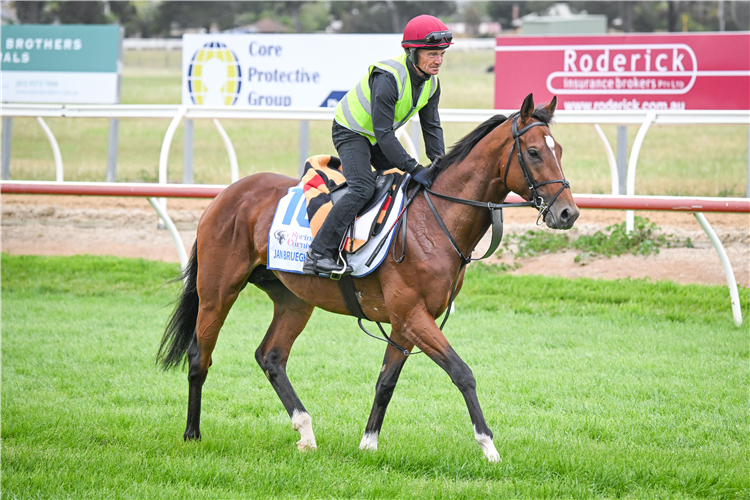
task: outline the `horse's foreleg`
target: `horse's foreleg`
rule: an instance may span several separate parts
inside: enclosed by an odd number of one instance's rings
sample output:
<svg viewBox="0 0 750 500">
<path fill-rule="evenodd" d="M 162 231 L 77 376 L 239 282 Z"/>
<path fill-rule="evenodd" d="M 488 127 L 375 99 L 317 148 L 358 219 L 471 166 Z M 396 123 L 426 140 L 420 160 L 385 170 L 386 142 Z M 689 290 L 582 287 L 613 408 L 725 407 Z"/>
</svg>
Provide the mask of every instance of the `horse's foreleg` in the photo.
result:
<svg viewBox="0 0 750 500">
<path fill-rule="evenodd" d="M 315 450 L 317 447 L 312 428 L 310 416 L 291 385 L 286 372 L 286 365 L 292 345 L 307 323 L 312 313 L 314 307 L 302 301 L 291 293 L 280 281 L 273 284 L 261 286 L 274 301 L 274 316 L 264 339 L 256 351 L 255 358 L 282 402 L 291 419 L 293 429 L 299 432 L 300 440 L 296 443 L 299 450 Z"/>
<path fill-rule="evenodd" d="M 372 408 L 360 446 L 362 450 L 368 449 L 377 450 L 378 439 L 386 411 L 392 396 L 400 374 L 407 358 L 402 352 L 389 345 L 386 351 L 376 385 L 376 392 Z M 399 345 L 411 351 L 413 345 L 395 331 L 391 335 L 391 339 Z"/>
<path fill-rule="evenodd" d="M 435 323 L 432 317 L 425 311 L 416 311 L 410 317 L 405 335 L 414 335 L 412 341 L 439 366 L 444 369 L 464 397 L 473 426 L 475 438 L 487 459 L 491 462 L 501 461 L 493 442 L 493 434 L 487 425 L 476 394 L 476 381 L 470 368 L 458 355 L 453 349 Z"/>
</svg>

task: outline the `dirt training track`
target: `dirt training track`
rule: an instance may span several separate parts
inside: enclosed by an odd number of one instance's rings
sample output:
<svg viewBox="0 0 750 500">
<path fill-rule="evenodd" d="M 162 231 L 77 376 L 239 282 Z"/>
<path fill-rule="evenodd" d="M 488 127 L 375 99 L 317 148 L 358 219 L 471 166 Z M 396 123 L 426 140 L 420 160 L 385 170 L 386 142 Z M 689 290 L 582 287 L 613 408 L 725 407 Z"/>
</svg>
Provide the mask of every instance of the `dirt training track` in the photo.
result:
<svg viewBox="0 0 750 500">
<path fill-rule="evenodd" d="M 178 262 L 177 254 L 168 231 L 157 229 L 157 216 L 145 199 L 127 198 L 27 195 L 3 195 L 2 200 L 2 251 L 11 254 L 60 255 L 92 254 Z M 687 283 L 726 285 L 726 279 L 716 253 L 691 213 L 641 212 L 636 213 L 656 223 L 664 232 L 682 240 L 690 238 L 695 248 L 663 248 L 659 254 L 646 257 L 629 255 L 595 259 L 583 266 L 574 262 L 577 252 L 570 251 L 518 260 L 522 266 L 509 274 L 537 274 L 608 279 L 631 278 L 646 278 Z M 727 250 L 738 284 L 743 287 L 750 287 L 750 215 L 710 213 L 706 216 Z M 188 249 L 192 246 L 199 217 L 211 200 L 169 199 L 168 209 Z M 591 234 L 612 224 L 621 223 L 626 215 L 623 211 L 584 210 L 570 235 Z M 525 208 L 505 209 L 505 234 L 521 234 L 535 228 L 535 211 Z M 489 262 L 513 264 L 513 256 L 507 255 L 501 259 L 491 258 Z"/>
</svg>

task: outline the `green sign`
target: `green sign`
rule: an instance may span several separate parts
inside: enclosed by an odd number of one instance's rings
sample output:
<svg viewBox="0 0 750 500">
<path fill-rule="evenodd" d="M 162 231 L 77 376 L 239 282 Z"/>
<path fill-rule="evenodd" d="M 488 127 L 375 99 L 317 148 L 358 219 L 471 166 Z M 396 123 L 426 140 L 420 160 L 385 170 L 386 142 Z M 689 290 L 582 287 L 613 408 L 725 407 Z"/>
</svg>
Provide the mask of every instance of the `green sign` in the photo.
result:
<svg viewBox="0 0 750 500">
<path fill-rule="evenodd" d="M 4 25 L 0 32 L 0 71 L 71 72 L 85 72 L 116 73 L 119 56 L 120 27 L 116 25 Z"/>
</svg>

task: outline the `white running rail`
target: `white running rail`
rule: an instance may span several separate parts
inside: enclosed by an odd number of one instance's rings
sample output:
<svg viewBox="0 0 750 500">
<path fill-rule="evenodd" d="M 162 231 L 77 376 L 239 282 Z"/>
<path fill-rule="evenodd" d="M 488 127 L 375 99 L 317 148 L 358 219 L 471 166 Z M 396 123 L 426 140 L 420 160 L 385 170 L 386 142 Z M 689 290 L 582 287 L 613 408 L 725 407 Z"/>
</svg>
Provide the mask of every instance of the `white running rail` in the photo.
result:
<svg viewBox="0 0 750 500">
<path fill-rule="evenodd" d="M 183 119 L 211 119 L 218 130 L 228 154 L 232 183 L 238 179 L 237 157 L 231 140 L 218 120 L 222 119 L 267 120 L 332 121 L 334 114 L 334 108 L 220 107 L 169 105 L 80 105 L 4 104 L 0 108 L 0 116 L 15 117 L 35 117 L 44 131 L 52 148 L 56 167 L 56 181 L 63 181 L 63 165 L 59 147 L 53 133 L 44 121 L 44 117 L 111 118 L 158 118 L 171 119 L 162 144 L 159 163 L 159 183 L 167 184 L 167 168 L 170 146 L 177 127 Z M 601 129 L 600 124 L 636 125 L 640 127 L 631 150 L 627 170 L 626 196 L 634 197 L 635 193 L 635 180 L 638 158 L 647 133 L 651 126 L 704 125 L 750 125 L 750 113 L 745 111 L 709 110 L 685 111 L 578 111 L 558 110 L 555 114 L 555 122 L 561 124 L 592 124 L 604 146 L 612 178 L 612 194 L 617 196 L 619 188 L 616 161 L 610 144 Z M 510 115 L 514 110 L 479 109 L 475 110 L 441 109 L 440 115 L 442 123 L 479 123 L 497 114 Z M 725 271 L 734 309 L 735 301 L 739 310 L 736 281 L 724 249 L 707 220 L 699 211 L 694 214 L 716 250 Z M 417 150 L 406 131 L 408 127 L 403 127 L 398 134 L 410 155 L 417 156 Z M 162 209 L 159 215 L 165 225 L 169 225 L 171 221 L 166 214 L 166 199 L 161 197 L 160 202 Z M 634 227 L 634 212 L 629 209 L 626 213 L 626 226 L 629 231 Z M 741 324 L 742 316 L 735 312 L 735 321 Z"/>
</svg>

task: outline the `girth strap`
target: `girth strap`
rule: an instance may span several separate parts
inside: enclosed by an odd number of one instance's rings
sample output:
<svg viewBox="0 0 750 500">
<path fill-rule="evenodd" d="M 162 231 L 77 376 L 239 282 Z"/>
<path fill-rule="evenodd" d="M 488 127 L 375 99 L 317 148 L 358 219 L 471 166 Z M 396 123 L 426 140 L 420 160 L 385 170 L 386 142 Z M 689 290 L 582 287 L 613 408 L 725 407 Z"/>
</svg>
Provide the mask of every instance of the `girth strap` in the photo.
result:
<svg viewBox="0 0 750 500">
<path fill-rule="evenodd" d="M 349 274 L 342 276 L 339 280 L 339 287 L 343 297 L 347 309 L 351 315 L 361 319 L 368 319 L 362 310 L 356 295 L 356 291 L 352 276 Z"/>
</svg>

